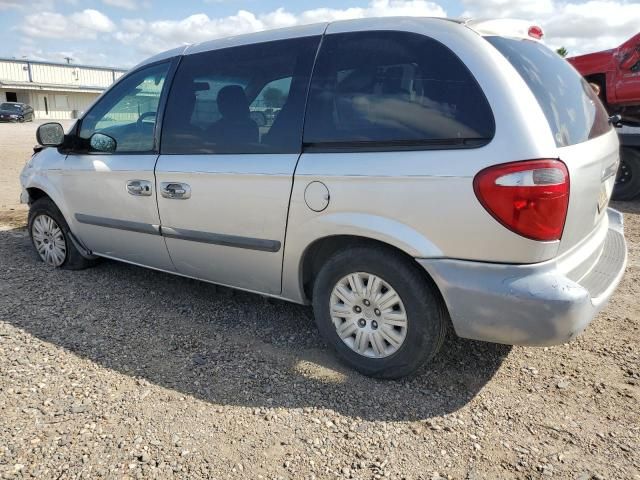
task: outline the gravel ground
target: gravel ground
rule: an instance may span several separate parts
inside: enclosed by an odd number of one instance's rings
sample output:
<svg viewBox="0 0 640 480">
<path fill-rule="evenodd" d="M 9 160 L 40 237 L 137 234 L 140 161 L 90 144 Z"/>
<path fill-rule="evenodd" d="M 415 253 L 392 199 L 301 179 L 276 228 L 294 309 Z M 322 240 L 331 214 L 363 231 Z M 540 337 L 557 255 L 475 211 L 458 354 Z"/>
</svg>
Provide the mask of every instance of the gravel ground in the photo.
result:
<svg viewBox="0 0 640 480">
<path fill-rule="evenodd" d="M 308 308 L 279 302 L 114 262 L 104 262 L 94 269 L 77 272 L 50 270 L 35 258 L 24 228 L 25 209 L 16 205 L 17 175 L 33 141 L 34 125 L 0 125 L 0 322 L 0 478 L 204 478 L 297 479 L 320 478 L 494 479 L 499 478 L 640 479 L 640 364 L 637 344 L 640 339 L 640 202 L 615 205 L 624 211 L 631 258 L 625 278 L 608 307 L 576 342 L 551 348 L 508 347 L 449 338 L 437 360 L 420 376 L 402 381 L 375 381 L 355 374 L 338 363 L 321 342 Z"/>
</svg>

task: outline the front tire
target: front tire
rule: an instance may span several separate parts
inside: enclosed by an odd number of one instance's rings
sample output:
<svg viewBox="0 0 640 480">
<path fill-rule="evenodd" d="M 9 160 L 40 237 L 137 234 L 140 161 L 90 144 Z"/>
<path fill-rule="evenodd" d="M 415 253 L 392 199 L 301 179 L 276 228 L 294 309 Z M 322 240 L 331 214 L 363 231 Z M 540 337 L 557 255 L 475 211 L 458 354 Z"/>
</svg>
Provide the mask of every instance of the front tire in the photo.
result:
<svg viewBox="0 0 640 480">
<path fill-rule="evenodd" d="M 28 219 L 28 229 L 32 243 L 40 259 L 50 267 L 74 270 L 83 269 L 95 265 L 96 261 L 84 258 L 71 240 L 69 227 L 60 211 L 51 199 L 43 196 L 31 204 Z"/>
<path fill-rule="evenodd" d="M 313 305 L 316 322 L 321 333 L 327 342 L 334 347 L 340 357 L 354 369 L 367 376 L 389 379 L 402 377 L 414 373 L 423 365 L 434 357 L 441 347 L 447 330 L 448 321 L 443 302 L 437 290 L 415 262 L 388 248 L 363 246 L 349 248 L 330 257 L 322 267 L 314 283 L 313 296 Z"/>
</svg>

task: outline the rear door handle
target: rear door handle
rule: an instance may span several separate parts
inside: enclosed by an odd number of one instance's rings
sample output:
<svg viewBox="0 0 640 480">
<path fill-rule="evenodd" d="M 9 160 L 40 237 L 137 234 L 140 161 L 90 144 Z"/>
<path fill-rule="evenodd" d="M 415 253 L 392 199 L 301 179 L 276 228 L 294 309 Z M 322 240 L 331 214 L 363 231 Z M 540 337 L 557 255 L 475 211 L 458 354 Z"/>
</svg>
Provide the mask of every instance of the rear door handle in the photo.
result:
<svg viewBox="0 0 640 480">
<path fill-rule="evenodd" d="M 191 188 L 188 184 L 184 183 L 176 182 L 163 182 L 160 184 L 161 188 L 160 189 L 162 197 L 170 199 L 187 199 L 191 197 Z"/>
<path fill-rule="evenodd" d="M 130 180 L 126 182 L 126 187 L 129 194 L 136 196 L 152 196 L 152 185 L 150 181 L 142 180 Z"/>
</svg>

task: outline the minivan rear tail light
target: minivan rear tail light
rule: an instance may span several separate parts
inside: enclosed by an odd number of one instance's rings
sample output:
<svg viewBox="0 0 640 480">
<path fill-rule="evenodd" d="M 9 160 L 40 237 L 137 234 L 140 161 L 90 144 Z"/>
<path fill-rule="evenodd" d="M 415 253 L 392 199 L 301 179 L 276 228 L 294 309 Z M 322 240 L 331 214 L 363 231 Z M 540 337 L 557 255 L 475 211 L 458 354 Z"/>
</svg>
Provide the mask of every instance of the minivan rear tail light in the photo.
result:
<svg viewBox="0 0 640 480">
<path fill-rule="evenodd" d="M 480 171 L 474 179 L 474 190 L 477 197 L 486 210 L 499 222 L 507 228 L 520 235 L 533 240 L 544 241 L 560 240 L 562 234 L 568 209 L 570 180 L 566 165 L 562 161 L 551 159 L 542 159 L 516 162 L 493 166 Z"/>
</svg>

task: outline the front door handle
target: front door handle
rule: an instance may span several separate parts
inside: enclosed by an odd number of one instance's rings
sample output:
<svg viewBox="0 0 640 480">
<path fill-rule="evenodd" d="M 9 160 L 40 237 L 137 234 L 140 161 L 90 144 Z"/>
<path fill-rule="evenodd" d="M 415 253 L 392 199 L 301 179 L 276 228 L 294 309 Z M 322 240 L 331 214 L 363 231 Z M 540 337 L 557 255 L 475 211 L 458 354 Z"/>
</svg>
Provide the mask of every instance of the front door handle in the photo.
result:
<svg viewBox="0 0 640 480">
<path fill-rule="evenodd" d="M 161 182 L 161 193 L 162 197 L 170 199 L 187 199 L 191 197 L 191 188 L 188 184 L 184 183 L 176 182 Z"/>
<path fill-rule="evenodd" d="M 127 192 L 132 195 L 137 196 L 152 196 L 152 186 L 150 181 L 142 180 L 130 180 L 126 182 Z"/>
</svg>

